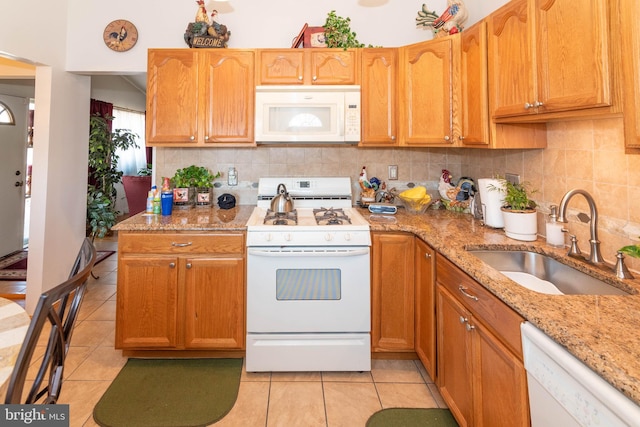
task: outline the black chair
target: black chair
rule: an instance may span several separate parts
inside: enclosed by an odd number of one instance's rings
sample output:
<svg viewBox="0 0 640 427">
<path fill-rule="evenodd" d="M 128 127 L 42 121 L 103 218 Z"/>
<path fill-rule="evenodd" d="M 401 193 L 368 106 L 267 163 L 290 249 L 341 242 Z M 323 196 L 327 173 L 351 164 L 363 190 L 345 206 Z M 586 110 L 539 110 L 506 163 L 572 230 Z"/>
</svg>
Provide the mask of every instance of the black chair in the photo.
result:
<svg viewBox="0 0 640 427">
<path fill-rule="evenodd" d="M 45 292 L 41 295 L 32 318 L 10 379 L 4 404 L 34 403 L 45 404 L 55 404 L 59 396 L 63 379 L 64 364 L 66 359 L 74 326 L 86 287 L 87 280 L 96 261 L 97 253 L 91 241 L 87 237 L 83 242 L 77 257 L 74 263 L 68 280 Z M 50 323 L 51 329 L 48 335 L 47 347 L 37 373 L 36 378 L 26 398 L 22 399 L 26 376 L 29 369 L 36 346 L 43 332 L 44 325 Z"/>
</svg>

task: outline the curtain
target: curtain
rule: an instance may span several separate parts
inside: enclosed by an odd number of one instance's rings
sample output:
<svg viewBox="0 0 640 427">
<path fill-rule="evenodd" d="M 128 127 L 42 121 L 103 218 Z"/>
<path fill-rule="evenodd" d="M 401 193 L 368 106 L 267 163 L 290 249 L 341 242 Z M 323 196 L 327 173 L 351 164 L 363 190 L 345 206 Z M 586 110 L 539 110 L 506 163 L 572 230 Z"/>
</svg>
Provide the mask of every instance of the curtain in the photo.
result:
<svg viewBox="0 0 640 427">
<path fill-rule="evenodd" d="M 99 100 L 91 99 L 90 108 L 90 114 L 93 115 L 97 114 L 102 117 L 113 116 L 113 104 Z M 112 126 L 110 121 L 108 121 L 109 126 L 109 130 L 111 130 Z"/>
<path fill-rule="evenodd" d="M 119 108 L 117 106 L 113 108 L 113 129 L 126 129 L 137 135 L 136 141 L 139 148 L 132 148 L 125 151 L 117 149 L 116 153 L 119 157 L 117 169 L 122 171 L 126 175 L 136 175 L 139 170 L 146 167 L 149 162 L 147 159 L 147 155 L 145 147 L 145 113 Z"/>
</svg>

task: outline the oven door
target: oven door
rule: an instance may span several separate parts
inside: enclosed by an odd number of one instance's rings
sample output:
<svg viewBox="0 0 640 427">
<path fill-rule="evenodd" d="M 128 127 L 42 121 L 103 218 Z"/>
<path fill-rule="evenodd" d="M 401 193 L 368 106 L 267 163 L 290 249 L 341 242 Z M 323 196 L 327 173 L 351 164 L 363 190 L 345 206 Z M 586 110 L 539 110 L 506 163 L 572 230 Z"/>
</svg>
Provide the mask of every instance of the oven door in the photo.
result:
<svg viewBox="0 0 640 427">
<path fill-rule="evenodd" d="M 247 271 L 247 333 L 319 333 L 342 332 L 370 332 L 370 247 L 270 247 L 266 248 L 248 248 Z"/>
</svg>

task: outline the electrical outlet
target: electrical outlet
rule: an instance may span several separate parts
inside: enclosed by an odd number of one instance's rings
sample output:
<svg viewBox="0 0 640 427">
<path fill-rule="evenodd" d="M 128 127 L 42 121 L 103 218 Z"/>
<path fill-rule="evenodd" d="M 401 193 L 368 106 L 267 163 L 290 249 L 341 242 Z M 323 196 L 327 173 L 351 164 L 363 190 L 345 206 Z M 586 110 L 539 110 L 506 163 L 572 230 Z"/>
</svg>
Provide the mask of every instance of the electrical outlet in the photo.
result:
<svg viewBox="0 0 640 427">
<path fill-rule="evenodd" d="M 398 166 L 396 165 L 389 165 L 388 168 L 388 179 L 391 180 L 398 180 Z"/>
<path fill-rule="evenodd" d="M 505 180 L 515 185 L 521 184 L 520 183 L 520 175 L 511 173 L 505 173 Z"/>
</svg>

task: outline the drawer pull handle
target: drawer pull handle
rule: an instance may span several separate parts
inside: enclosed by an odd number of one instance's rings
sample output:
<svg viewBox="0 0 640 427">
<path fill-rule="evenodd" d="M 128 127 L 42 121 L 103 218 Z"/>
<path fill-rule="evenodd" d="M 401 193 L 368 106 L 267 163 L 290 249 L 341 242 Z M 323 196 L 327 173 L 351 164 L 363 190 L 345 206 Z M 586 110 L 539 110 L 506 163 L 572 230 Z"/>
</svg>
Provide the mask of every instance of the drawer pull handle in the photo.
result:
<svg viewBox="0 0 640 427">
<path fill-rule="evenodd" d="M 191 246 L 192 244 L 192 242 L 181 243 L 173 242 L 172 241 L 171 246 L 176 247 L 184 247 Z"/>
<path fill-rule="evenodd" d="M 467 287 L 466 289 L 463 285 L 459 285 L 458 289 L 464 296 L 475 301 L 478 301 L 478 297 L 468 293 L 467 291 L 466 293 Z"/>
<path fill-rule="evenodd" d="M 175 268 L 176 264 L 173 262 L 172 261 L 169 265 L 170 268 Z"/>
</svg>

